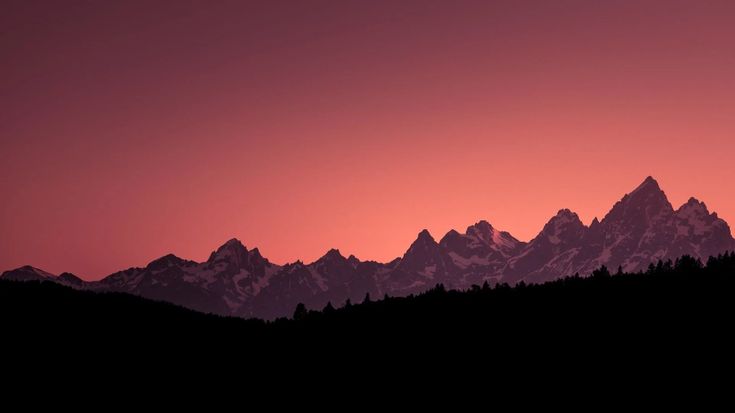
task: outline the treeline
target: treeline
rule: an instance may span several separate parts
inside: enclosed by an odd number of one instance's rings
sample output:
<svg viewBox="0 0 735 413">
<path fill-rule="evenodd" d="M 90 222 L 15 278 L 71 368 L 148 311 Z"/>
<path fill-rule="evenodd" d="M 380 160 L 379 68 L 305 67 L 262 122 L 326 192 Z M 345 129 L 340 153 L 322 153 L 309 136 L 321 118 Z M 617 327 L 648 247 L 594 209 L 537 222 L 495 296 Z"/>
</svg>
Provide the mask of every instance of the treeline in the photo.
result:
<svg viewBox="0 0 735 413">
<path fill-rule="evenodd" d="M 347 353 L 355 357 L 427 357 L 462 360 L 475 357 L 492 357 L 499 364 L 510 354 L 563 360 L 571 356 L 587 358 L 603 350 L 607 359 L 633 354 L 671 357 L 671 352 L 695 349 L 705 358 L 710 354 L 733 354 L 730 330 L 735 312 L 735 253 L 710 258 L 705 264 L 688 256 L 650 266 L 646 272 L 630 274 L 602 267 L 587 278 L 576 275 L 539 285 L 484 284 L 465 291 L 447 291 L 441 284 L 425 293 L 406 297 L 366 297 L 361 303 L 346 303 L 314 311 L 298 306 L 292 318 L 269 322 L 206 315 L 169 304 L 123 294 L 80 291 L 51 283 L 0 281 L 0 325 L 4 348 L 60 352 L 66 357 L 86 358 L 92 350 L 97 357 L 193 357 L 210 356 L 264 362 L 276 353 L 280 359 L 308 359 Z"/>
<path fill-rule="evenodd" d="M 446 290 L 441 283 L 424 293 L 402 297 L 390 297 L 386 295 L 379 300 L 373 300 L 368 293 L 361 303 L 353 304 L 349 300 L 337 309 L 329 302 L 321 311 L 307 310 L 302 303 L 297 305 L 292 319 L 302 324 L 337 323 L 344 321 L 354 322 L 378 319 L 388 324 L 394 324 L 402 319 L 432 323 L 448 319 L 455 323 L 454 315 L 467 319 L 487 318 L 497 323 L 503 322 L 502 318 L 513 319 L 524 313 L 534 313 L 535 317 L 544 318 L 553 313 L 566 310 L 596 310 L 602 313 L 615 310 L 627 311 L 634 306 L 652 306 L 656 304 L 674 304 L 673 297 L 683 299 L 678 307 L 684 309 L 705 296 L 718 297 L 723 294 L 727 297 L 735 291 L 731 290 L 735 281 L 735 252 L 730 252 L 709 258 L 706 264 L 690 256 L 683 256 L 675 260 L 659 261 L 655 264 L 650 264 L 646 272 L 625 273 L 620 266 L 614 273 L 604 265 L 585 278 L 578 274 L 542 284 L 528 284 L 521 282 L 513 287 L 502 282 L 492 286 L 486 281 L 482 286 L 474 285 L 467 291 Z M 275 324 L 287 324 L 288 320 L 276 320 Z"/>
</svg>

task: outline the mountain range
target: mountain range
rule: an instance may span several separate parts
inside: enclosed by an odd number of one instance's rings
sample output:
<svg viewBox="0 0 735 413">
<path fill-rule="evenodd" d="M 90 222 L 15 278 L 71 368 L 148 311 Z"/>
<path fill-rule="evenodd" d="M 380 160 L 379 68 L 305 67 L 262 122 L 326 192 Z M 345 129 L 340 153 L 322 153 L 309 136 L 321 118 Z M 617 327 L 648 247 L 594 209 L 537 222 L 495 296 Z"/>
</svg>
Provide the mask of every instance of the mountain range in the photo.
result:
<svg viewBox="0 0 735 413">
<path fill-rule="evenodd" d="M 144 267 L 135 267 L 114 273 L 99 281 L 89 282 L 69 273 L 57 275 L 29 266 L 4 272 L 0 278 L 23 281 L 51 281 L 81 289 L 130 293 L 152 299 L 167 301 L 197 310 L 216 314 L 269 319 L 291 315 L 299 302 L 309 308 L 320 309 L 328 303 L 338 305 L 345 302 L 363 300 L 365 296 L 402 296 L 421 292 L 441 282 L 447 288 L 464 289 L 484 283 L 539 283 L 578 273 L 584 276 L 603 265 L 628 272 L 642 271 L 652 263 L 687 255 L 702 259 L 735 249 L 735 243 L 728 224 L 714 213 L 710 213 L 705 204 L 693 198 L 677 209 L 673 207 L 655 180 L 649 176 L 637 188 L 617 202 L 602 220 L 595 218 L 589 226 L 583 224 L 577 214 L 567 209 L 560 210 L 531 241 L 525 243 L 481 220 L 462 233 L 452 229 L 437 242 L 427 230 L 422 230 L 403 256 L 387 263 L 360 260 L 352 255 L 346 257 L 334 248 L 316 261 L 308 264 L 299 261 L 282 265 L 273 264 L 255 248 L 249 249 L 236 239 L 231 239 L 212 253 L 205 262 L 189 261 L 170 254 L 155 260 Z"/>
</svg>

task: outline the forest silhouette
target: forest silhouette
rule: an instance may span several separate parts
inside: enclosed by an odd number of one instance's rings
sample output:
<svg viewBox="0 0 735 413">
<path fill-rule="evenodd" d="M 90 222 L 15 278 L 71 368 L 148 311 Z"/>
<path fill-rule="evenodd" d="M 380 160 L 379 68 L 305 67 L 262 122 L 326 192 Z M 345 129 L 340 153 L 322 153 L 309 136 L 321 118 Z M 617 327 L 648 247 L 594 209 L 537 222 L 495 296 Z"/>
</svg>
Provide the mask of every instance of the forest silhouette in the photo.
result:
<svg viewBox="0 0 735 413">
<path fill-rule="evenodd" d="M 538 285 L 477 285 L 466 291 L 448 291 L 440 284 L 425 293 L 403 297 L 366 297 L 361 303 L 328 304 L 322 311 L 310 311 L 300 304 L 291 318 L 272 321 L 250 320 L 204 314 L 163 302 L 157 302 L 122 293 L 98 293 L 76 290 L 50 282 L 21 282 L 0 280 L 0 317 L 6 350 L 29 352 L 75 355 L 79 360 L 92 354 L 130 358 L 153 357 L 168 359 L 229 355 L 264 364 L 275 354 L 281 362 L 322 357 L 338 358 L 340 354 L 357 354 L 373 360 L 437 357 L 463 359 L 467 357 L 491 359 L 496 365 L 519 362 L 514 357 L 537 360 L 607 363 L 633 356 L 651 361 L 682 363 L 682 353 L 698 363 L 733 352 L 730 329 L 735 301 L 735 252 L 711 257 L 705 264 L 689 256 L 650 265 L 647 271 L 630 274 L 602 267 L 587 277 L 575 275 Z"/>
</svg>

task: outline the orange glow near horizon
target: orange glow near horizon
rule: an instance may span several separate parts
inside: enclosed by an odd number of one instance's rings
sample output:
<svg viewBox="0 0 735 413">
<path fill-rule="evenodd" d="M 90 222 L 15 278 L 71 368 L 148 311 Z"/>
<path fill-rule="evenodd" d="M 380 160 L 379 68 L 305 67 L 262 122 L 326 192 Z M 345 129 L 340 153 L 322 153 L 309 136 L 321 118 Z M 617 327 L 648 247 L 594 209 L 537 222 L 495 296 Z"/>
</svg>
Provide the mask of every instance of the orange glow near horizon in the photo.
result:
<svg viewBox="0 0 735 413">
<path fill-rule="evenodd" d="M 437 240 L 452 228 L 461 231 L 481 218 L 523 240 L 530 240 L 560 208 L 570 208 L 587 224 L 652 174 L 676 208 L 693 195 L 735 226 L 735 121 L 735 3 L 686 1 L 614 2 L 603 5 L 585 1 L 331 2 L 256 3 L 179 1 L 70 5 L 19 1 L 0 16 L 3 94 L 0 104 L 0 271 L 28 264 L 56 273 L 69 271 L 89 280 L 172 253 L 185 258 L 204 261 L 211 251 L 233 236 L 276 263 L 315 260 L 333 247 L 364 260 L 388 261 L 403 254 L 420 230 L 426 227 Z"/>
</svg>

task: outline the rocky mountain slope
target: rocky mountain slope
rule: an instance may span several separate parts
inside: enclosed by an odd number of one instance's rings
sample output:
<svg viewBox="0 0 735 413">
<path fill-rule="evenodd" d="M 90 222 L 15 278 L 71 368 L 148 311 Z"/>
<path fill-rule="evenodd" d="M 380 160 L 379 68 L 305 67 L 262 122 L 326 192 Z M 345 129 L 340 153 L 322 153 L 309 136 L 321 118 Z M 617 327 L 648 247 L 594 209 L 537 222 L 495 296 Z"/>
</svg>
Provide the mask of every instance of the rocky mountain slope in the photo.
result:
<svg viewBox="0 0 735 413">
<path fill-rule="evenodd" d="M 347 300 L 360 301 L 368 294 L 374 297 L 385 294 L 397 296 L 420 292 L 442 282 L 447 288 L 463 289 L 486 282 L 541 282 L 576 273 L 586 275 L 603 265 L 628 272 L 643 270 L 652 262 L 675 258 L 687 254 L 703 259 L 735 248 L 735 243 L 727 223 L 708 210 L 705 204 L 693 198 L 675 210 L 655 180 L 649 177 L 636 189 L 622 198 L 600 222 L 595 218 L 589 226 L 584 225 L 575 213 L 567 209 L 560 210 L 529 243 L 525 243 L 483 221 L 468 227 L 463 234 L 451 229 L 438 243 L 427 230 L 422 230 L 403 256 L 388 263 L 360 260 L 353 256 L 345 257 L 334 248 L 315 262 L 307 264 L 300 261 L 280 266 L 272 263 L 255 248 L 249 250 L 236 239 L 230 240 L 213 252 L 207 261 L 200 263 L 169 255 L 160 258 L 141 268 L 132 268 L 112 274 L 97 282 L 86 282 L 68 272 L 57 276 L 30 266 L 4 272 L 2 279 L 52 281 L 83 289 L 126 292 L 157 300 L 168 301 L 201 311 L 218 314 L 271 319 L 292 314 L 297 303 L 303 303 L 309 308 L 322 308 L 329 302 L 339 306 Z"/>
</svg>

